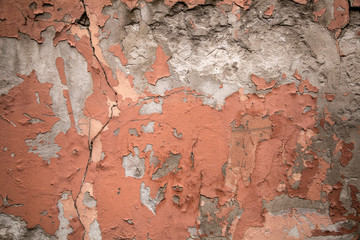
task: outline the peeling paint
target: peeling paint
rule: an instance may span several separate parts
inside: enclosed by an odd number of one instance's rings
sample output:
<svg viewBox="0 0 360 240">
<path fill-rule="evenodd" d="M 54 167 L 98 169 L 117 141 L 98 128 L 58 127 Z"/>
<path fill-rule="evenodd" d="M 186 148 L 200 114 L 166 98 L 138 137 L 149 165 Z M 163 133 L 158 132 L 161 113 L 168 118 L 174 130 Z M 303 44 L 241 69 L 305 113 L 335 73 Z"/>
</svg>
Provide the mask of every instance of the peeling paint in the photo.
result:
<svg viewBox="0 0 360 240">
<path fill-rule="evenodd" d="M 269 0 L 175 1 L 109 0 L 100 2 L 87 0 L 77 1 L 28 1 L 4 2 L 0 13 L 0 163 L 0 238 L 11 239 L 228 239 L 359 239 L 360 205 L 359 180 L 360 128 L 360 77 L 359 0 L 295 0 L 291 1 Z"/>
</svg>

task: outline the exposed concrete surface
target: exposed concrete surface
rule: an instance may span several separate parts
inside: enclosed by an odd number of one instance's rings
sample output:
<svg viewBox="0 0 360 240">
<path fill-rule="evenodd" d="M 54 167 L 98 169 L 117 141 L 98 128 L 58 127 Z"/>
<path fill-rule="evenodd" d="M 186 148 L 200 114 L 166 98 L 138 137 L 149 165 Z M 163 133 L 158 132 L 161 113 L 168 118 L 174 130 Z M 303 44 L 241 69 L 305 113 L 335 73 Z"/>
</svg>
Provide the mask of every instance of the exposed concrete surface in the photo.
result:
<svg viewBox="0 0 360 240">
<path fill-rule="evenodd" d="M 27 226 L 26 222 L 21 220 L 19 217 L 16 217 L 2 213 L 0 213 L 0 238 L 2 239 L 23 240 L 27 239 L 32 240 L 51 240 L 60 239 L 62 238 L 57 238 L 54 236 L 50 236 L 49 234 L 45 233 L 43 229 L 39 226 L 33 229 L 28 229 Z"/>
<path fill-rule="evenodd" d="M 164 199 L 164 189 L 166 189 L 166 185 L 165 187 L 161 187 L 158 191 L 155 198 L 151 198 L 150 193 L 150 187 L 146 187 L 144 183 L 142 183 L 140 189 L 140 195 L 141 203 L 144 205 L 155 215 L 156 206 Z"/>
<path fill-rule="evenodd" d="M 358 239 L 360 235 L 360 30 L 360 0 L 211 0 L 157 1 L 130 0 L 82 1 L 2 1 L 0 15 L 0 176 L 0 239 L 89 239 L 93 240 L 110 239 L 314 239 Z"/>
<path fill-rule="evenodd" d="M 144 158 L 139 158 L 140 151 L 139 150 L 137 147 L 134 147 L 134 154 L 130 153 L 129 155 L 123 157 L 123 166 L 125 170 L 125 176 L 128 177 L 141 178 L 144 176 L 145 168 L 145 162 Z"/>
</svg>

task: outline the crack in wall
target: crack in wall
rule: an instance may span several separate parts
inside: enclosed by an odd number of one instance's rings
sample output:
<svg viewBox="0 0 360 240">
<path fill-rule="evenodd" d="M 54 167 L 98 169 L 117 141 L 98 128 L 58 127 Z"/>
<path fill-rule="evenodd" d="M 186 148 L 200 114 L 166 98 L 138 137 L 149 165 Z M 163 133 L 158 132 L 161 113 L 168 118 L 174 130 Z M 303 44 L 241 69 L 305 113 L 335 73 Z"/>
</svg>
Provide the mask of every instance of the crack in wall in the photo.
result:
<svg viewBox="0 0 360 240">
<path fill-rule="evenodd" d="M 81 0 L 82 6 L 69 28 L 56 26 L 52 20 L 47 23 L 44 18 L 54 19 L 45 10 L 33 16 L 35 22 L 23 14 L 26 24 L 54 24 L 57 39 L 53 41 L 54 45 L 65 39 L 83 55 L 89 54 L 87 61 L 94 83 L 107 81 L 105 89 L 94 84 L 92 98 L 83 109 L 89 117 L 78 122 L 80 114 L 71 91 L 78 85 L 63 84 L 66 68 L 62 74 L 56 58 L 62 91 L 67 107 L 67 130 L 57 136 L 55 144 L 63 149 L 52 149 L 48 143 L 44 148 L 58 154 L 59 161 L 54 160 L 47 167 L 59 175 L 50 185 L 57 189 L 66 181 L 75 185 L 70 193 L 78 194 L 72 200 L 80 226 L 77 232 L 73 221 L 70 225 L 75 234 L 84 231 L 82 239 L 120 238 L 125 239 L 136 237 L 151 239 L 178 237 L 231 239 L 274 236 L 306 238 L 325 235 L 357 236 L 359 185 L 356 181 L 358 173 L 354 159 L 358 154 L 358 98 L 356 94 L 356 63 L 358 25 L 352 23 L 345 27 L 344 16 L 337 15 L 340 9 L 330 7 L 323 15 L 312 13 L 313 6 L 341 5 L 337 0 L 304 5 L 304 1 L 255 1 L 249 5 L 237 2 L 227 5 L 213 2 L 187 8 L 186 3 L 179 3 L 170 8 L 158 2 L 139 2 L 137 7 L 118 1 L 97 4 Z M 44 167 L 36 163 L 37 155 L 31 165 L 10 143 L 6 143 L 3 153 L 5 169 L 0 169 L 6 179 L 26 197 L 32 189 L 31 181 L 22 178 L 22 172 L 37 168 L 42 173 Z M 7 197 L 0 199 L 2 211 L 13 212 L 29 220 L 29 225 L 39 222 L 48 229 L 52 229 L 46 216 L 55 216 L 48 203 L 42 208 L 20 196 L 21 204 L 17 204 Z M 64 114 L 59 111 L 38 116 L 29 111 L 23 112 L 19 123 L 5 114 L 0 114 L 0 120 L 7 126 L 20 128 L 24 126 L 34 129 L 39 125 L 50 124 L 49 116 L 65 119 Z M 141 179 L 128 178 L 127 165 L 142 159 L 142 164 Z M 86 156 L 83 166 L 78 166 L 80 150 L 78 143 L 79 128 L 83 137 L 87 137 Z M 33 102 L 53 109 L 55 105 L 43 104 L 41 92 L 32 93 Z M 58 201 L 59 230 L 67 223 Z M 30 77 L 22 76 L 25 83 L 39 75 L 41 80 L 45 70 L 38 69 Z M 68 166 L 59 166 L 61 159 L 74 166 L 71 172 L 62 170 Z M 346 81 L 346 87 L 337 86 L 340 74 Z M 4 93 L 18 88 L 5 83 Z M 34 153 L 43 149 L 28 141 Z M 49 43 L 49 35 L 46 30 L 44 43 L 39 48 Z M 42 131 L 37 137 L 37 143 L 45 138 Z M 41 209 L 40 214 L 32 210 L 29 205 Z M 330 32 L 321 26 L 334 27 L 334 31 Z M 49 93 L 54 101 L 55 96 L 52 88 Z M 279 209 L 283 201 L 289 204 Z M 320 23 L 312 22 L 312 15 Z M 37 33 L 29 33 L 34 40 Z M 118 161 L 121 155 L 123 167 Z M 145 76 L 149 71 L 155 75 Z M 136 153 L 127 155 L 131 149 Z M 136 7 L 131 12 L 127 7 Z M 76 46 L 77 42 L 87 46 Z"/>
</svg>

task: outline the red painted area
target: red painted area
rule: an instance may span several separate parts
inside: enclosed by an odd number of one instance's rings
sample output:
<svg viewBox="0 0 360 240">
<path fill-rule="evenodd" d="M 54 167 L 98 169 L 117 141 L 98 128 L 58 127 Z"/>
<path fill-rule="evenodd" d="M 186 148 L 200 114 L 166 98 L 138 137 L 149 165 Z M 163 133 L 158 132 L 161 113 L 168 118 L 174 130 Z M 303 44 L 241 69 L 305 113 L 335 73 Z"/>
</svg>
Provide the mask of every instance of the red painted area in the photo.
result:
<svg viewBox="0 0 360 240">
<path fill-rule="evenodd" d="M 273 14 L 274 9 L 274 5 L 271 5 L 267 7 L 264 13 L 264 15 L 268 16 L 272 16 Z"/>
<path fill-rule="evenodd" d="M 61 58 L 59 56 L 56 60 L 56 65 L 60 79 L 62 84 L 66 85 L 67 84 L 64 65 L 64 60 Z"/>
<path fill-rule="evenodd" d="M 56 135 L 54 143 L 43 142 L 29 147 L 29 141 L 50 131 L 59 119 L 51 109 L 52 103 L 49 93 L 52 84 L 40 84 L 34 71 L 28 76 L 19 75 L 24 81 L 7 94 L 0 97 L 0 133 L 0 156 L 1 160 L 0 181 L 4 183 L 0 187 L 0 211 L 18 216 L 25 220 L 30 228 L 40 225 L 47 233 L 54 234 L 59 227 L 59 211 L 57 204 L 62 203 L 65 216 L 74 232 L 69 235 L 69 239 L 89 238 L 89 229 L 95 218 L 99 223 L 103 239 L 125 238 L 148 239 L 188 239 L 190 227 L 198 231 L 216 217 L 224 238 L 245 239 L 287 238 L 290 230 L 295 226 L 299 231 L 300 238 L 315 236 L 332 236 L 351 233 L 357 231 L 356 227 L 349 229 L 340 228 L 336 231 L 324 231 L 323 227 L 334 228 L 332 224 L 347 220 L 359 221 L 358 188 L 340 179 L 338 183 L 331 185 L 325 184 L 335 161 L 339 161 L 344 168 L 352 165 L 355 142 L 342 140 L 339 135 L 329 133 L 329 145 L 321 148 L 316 140 L 320 135 L 322 139 L 336 122 L 326 106 L 318 113 L 317 97 L 320 89 L 295 71 L 293 83 L 285 84 L 273 80 L 268 83 L 265 79 L 252 74 L 249 79 L 256 85 L 256 90 L 268 90 L 259 94 L 253 93 L 245 94 L 242 88 L 227 97 L 220 111 L 204 104 L 201 93 L 184 87 L 165 92 L 164 96 L 135 90 L 133 81 L 135 74 L 118 70 L 113 72 L 105 61 L 100 48 L 99 31 L 109 17 L 103 14 L 103 7 L 113 3 L 84 0 L 85 8 L 79 3 L 67 4 L 60 2 L 51 4 L 51 17 L 46 21 L 36 21 L 36 16 L 47 11 L 38 1 L 38 9 L 29 9 L 29 2 L 4 3 L 12 15 L 2 10 L 0 14 L 0 36 L 19 37 L 18 32 L 27 34 L 37 41 L 42 43 L 41 32 L 49 26 L 55 26 L 54 47 L 61 41 L 66 41 L 85 58 L 93 86 L 83 108 L 84 117 L 75 122 L 66 76 L 66 69 L 62 58 L 57 58 L 54 63 L 64 89 L 61 93 L 65 100 L 71 128 Z M 264 207 L 264 202 L 269 203 L 282 194 L 292 198 L 329 203 L 329 215 L 315 212 L 300 213 L 295 209 L 287 209 L 289 213 L 274 215 Z M 169 58 L 159 44 L 151 71 L 144 74 L 149 84 L 155 85 L 159 79 L 170 76 Z M 136 147 L 145 166 L 144 175 L 138 178 L 126 176 L 123 156 L 136 155 Z M 343 1 L 335 1 L 334 17 L 328 29 L 337 30 L 337 36 L 348 21 L 348 4 Z M 154 203 L 159 189 L 164 188 L 164 198 L 155 203 L 154 214 L 141 200 L 141 185 L 150 188 L 150 199 Z M 232 4 L 232 11 L 240 21 L 240 15 L 252 5 L 251 0 L 223 0 L 218 5 Z M 57 157 L 50 158 L 50 164 L 40 156 L 38 150 L 50 144 L 58 145 Z M 165 161 L 178 153 L 182 156 L 178 164 L 166 174 L 155 179 L 154 174 L 171 165 Z M 214 215 L 207 211 L 205 219 L 200 212 L 205 203 L 200 201 L 201 197 L 218 201 Z M 345 186 L 350 189 L 351 205 L 355 212 L 349 214 L 341 199 L 341 193 Z M 126 67 L 127 59 L 120 44 L 115 44 L 108 49 Z M 144 115 L 139 114 L 140 109 L 154 103 L 161 104 L 161 112 Z M 89 28 L 75 25 L 86 9 L 90 22 Z M 229 223 L 230 212 L 236 208 L 230 202 L 236 202 L 243 214 Z M 96 200 L 96 207 L 90 207 L 83 204 L 86 192 Z M 137 0 L 123 1 L 130 9 L 138 6 Z M 325 93 L 326 104 L 331 104 L 336 95 Z M 145 132 L 143 127 L 154 122 L 154 132 Z M 274 5 L 270 5 L 263 14 L 273 16 Z M 193 7 L 205 1 L 186 1 L 186 5 Z M 316 20 L 325 13 L 323 9 L 314 13 Z M 66 14 L 70 25 L 60 21 Z M 330 152 L 331 161 L 320 152 Z M 170 7 L 178 1 L 164 1 Z M 293 0 L 300 4 L 307 4 L 306 0 Z M 221 84 L 218 90 L 222 91 L 228 87 Z M 285 72 L 278 78 L 287 79 Z M 145 150 L 150 144 L 153 152 Z M 194 22 L 190 19 L 191 27 L 196 28 Z M 154 156 L 160 162 L 152 163 Z M 61 198 L 63 193 L 67 193 L 66 198 Z M 201 237 L 210 237 L 203 233 Z"/>
<path fill-rule="evenodd" d="M 326 11 L 326 8 L 324 8 L 317 11 L 313 11 L 315 12 L 313 13 L 315 17 L 315 21 L 317 22 L 319 18 L 320 17 L 324 15 Z"/>
<path fill-rule="evenodd" d="M 69 4 L 65 4 L 61 1 L 51 2 L 49 7 L 45 5 L 40 1 L 18 1 L 14 2 L 6 1 L 2 1 L 2 11 L 0 11 L 0 28 L 0 36 L 6 36 L 19 38 L 19 32 L 25 33 L 38 42 L 42 42 L 41 32 L 45 30 L 47 27 L 51 26 L 55 27 L 56 31 L 59 31 L 67 25 L 61 21 L 66 15 L 68 22 L 73 23 L 80 17 L 83 11 L 82 5 L 80 1 Z M 46 12 L 50 18 L 39 21 L 39 17 Z M 36 8 L 31 9 L 29 5 L 33 2 L 37 4 Z M 57 11 L 60 7 L 62 11 Z"/>
<path fill-rule="evenodd" d="M 325 93 L 325 97 L 327 101 L 332 102 L 335 98 L 336 95 L 335 94 Z"/>
<path fill-rule="evenodd" d="M 353 154 L 352 155 L 352 150 L 354 150 L 354 143 L 346 143 L 342 141 L 339 141 L 336 146 L 334 153 L 335 154 L 341 151 L 341 155 L 340 160 L 341 165 L 345 167 L 348 164 L 352 158 Z"/>
<path fill-rule="evenodd" d="M 312 92 L 316 93 L 320 90 L 317 87 L 312 85 L 308 79 L 305 80 L 300 82 L 302 83 L 299 84 L 299 92 L 302 93 L 304 92 L 305 88 L 310 92 Z"/>
<path fill-rule="evenodd" d="M 122 51 L 122 47 L 119 45 L 112 45 L 109 50 L 111 52 L 115 55 L 114 56 L 118 57 L 122 65 L 125 66 L 127 63 L 128 62 L 123 52 Z"/>
<path fill-rule="evenodd" d="M 345 26 L 349 21 L 349 2 L 346 0 L 334 0 L 334 19 L 332 19 L 328 27 L 328 29 L 332 30 L 339 29 Z"/>
<path fill-rule="evenodd" d="M 8 204 L 2 204 L 1 211 L 24 218 L 30 228 L 40 224 L 46 232 L 54 234 L 58 227 L 58 210 L 56 206 L 61 192 L 67 190 L 77 193 L 88 156 L 87 139 L 78 135 L 74 129 L 70 129 L 66 134 L 60 133 L 56 138 L 56 143 L 62 145 L 62 150 L 58 153 L 59 157 L 50 159 L 50 165 L 35 153 L 31 153 L 37 148 L 32 148 L 26 145 L 26 140 L 35 139 L 38 134 L 49 132 L 55 122 L 59 120 L 47 106 L 51 105 L 51 100 L 48 94 L 51 84 L 41 84 L 37 81 L 35 70 L 28 76 L 19 76 L 25 80 L 18 86 L 12 89 L 8 94 L 1 97 L 1 110 L 2 122 L 0 126 L 1 136 L 8 136 L 0 138 L 2 168 L 1 166 L 0 182 L 7 184 L 2 184 L 0 190 L 1 197 L 7 199 Z M 29 116 L 41 120 L 32 124 Z M 41 215 L 46 210 L 48 215 Z M 38 104 L 36 93 L 39 95 Z"/>
<path fill-rule="evenodd" d="M 296 68 L 294 75 L 293 75 L 296 79 L 300 81 L 302 78 L 297 69 Z"/>
<path fill-rule="evenodd" d="M 259 77 L 253 74 L 251 75 L 251 79 L 257 87 L 257 90 L 264 90 L 269 89 L 275 86 L 276 82 L 276 80 L 273 80 L 269 83 L 266 82 L 265 79 Z"/>
<path fill-rule="evenodd" d="M 153 70 L 145 73 L 145 77 L 148 79 L 148 83 L 152 85 L 155 85 L 157 81 L 161 78 L 170 76 L 169 67 L 167 63 L 167 62 L 169 59 L 169 58 L 164 52 L 161 46 L 159 45 L 156 51 L 156 59 L 152 67 Z"/>
</svg>

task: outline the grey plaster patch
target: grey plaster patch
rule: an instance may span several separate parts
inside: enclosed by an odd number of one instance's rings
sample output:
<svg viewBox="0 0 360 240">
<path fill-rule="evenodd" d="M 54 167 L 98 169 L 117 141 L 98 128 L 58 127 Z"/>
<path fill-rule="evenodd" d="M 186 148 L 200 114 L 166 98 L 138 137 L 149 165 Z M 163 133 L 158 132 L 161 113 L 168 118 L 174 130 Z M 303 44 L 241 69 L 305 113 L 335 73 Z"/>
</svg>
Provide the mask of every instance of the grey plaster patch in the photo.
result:
<svg viewBox="0 0 360 240">
<path fill-rule="evenodd" d="M 218 240 L 232 239 L 232 235 L 230 231 L 230 227 L 234 220 L 240 219 L 244 209 L 240 209 L 238 202 L 234 200 L 228 201 L 223 205 L 219 204 L 219 198 L 209 198 L 201 194 L 200 199 L 199 210 L 200 214 L 198 219 L 201 223 L 199 229 L 199 234 L 205 234 L 211 239 L 220 239 Z M 218 213 L 223 211 L 228 212 L 227 217 L 219 217 Z M 221 222 L 226 225 L 225 232 L 223 232 L 223 228 Z M 228 235 L 225 238 L 224 234 Z"/>
<path fill-rule="evenodd" d="M 155 122 L 153 121 L 149 121 L 147 125 L 143 125 L 141 126 L 142 132 L 147 133 L 153 133 L 154 131 L 154 126 Z"/>
<path fill-rule="evenodd" d="M 148 84 L 144 74 L 151 69 L 151 65 L 155 62 L 155 53 L 158 45 L 151 33 L 151 29 L 145 22 L 141 20 L 141 13 L 139 13 L 137 8 L 133 11 L 129 10 L 126 5 L 117 0 L 115 0 L 112 7 L 105 7 L 104 12 L 112 14 L 116 13 L 120 16 L 124 16 L 120 19 L 110 18 L 106 23 L 104 27 L 107 30 L 111 31 L 110 37 L 101 36 L 100 46 L 104 55 L 105 59 L 111 68 L 113 73 L 113 77 L 116 78 L 115 73 L 117 68 L 127 74 L 134 76 L 133 82 L 139 92 L 143 91 Z M 114 55 L 107 50 L 114 44 L 119 44 L 119 41 L 123 47 L 123 51 L 128 61 L 127 66 L 122 66 L 118 58 L 113 56 Z"/>
<path fill-rule="evenodd" d="M 40 226 L 30 229 L 27 228 L 27 226 L 26 222 L 20 219 L 20 217 L 16 217 L 2 213 L 0 213 L 0 239 L 23 240 L 56 240 L 57 238 L 46 233 L 44 231 Z"/>
<path fill-rule="evenodd" d="M 73 233 L 73 229 L 70 226 L 70 224 L 68 220 L 64 215 L 64 210 L 63 205 L 60 200 L 58 200 L 57 207 L 59 211 L 58 217 L 59 221 L 59 227 L 55 234 L 58 240 L 67 240 L 69 234 Z M 67 199 L 69 193 L 63 193 L 61 197 L 63 199 Z"/>
<path fill-rule="evenodd" d="M 360 90 L 360 68 L 358 67 L 360 63 L 360 37 L 355 37 L 360 30 L 359 20 L 360 16 L 359 11 L 350 11 L 350 24 L 346 28 L 339 38 L 339 44 L 340 50 L 343 55 L 341 58 L 341 64 L 342 74 L 341 78 L 346 81 L 342 81 L 338 86 L 339 88 L 349 92 L 358 93 Z"/>
<path fill-rule="evenodd" d="M 83 199 L 83 204 L 88 207 L 91 208 L 92 208 L 96 207 L 97 203 L 97 201 L 92 197 L 88 191 L 86 192 L 85 193 Z"/>
<path fill-rule="evenodd" d="M 0 69 L 6 69 L 6 71 L 0 71 L 1 75 L 1 79 L 6 79 L 13 82 L 18 82 L 16 74 L 29 75 L 34 68 L 36 72 L 37 77 L 41 83 L 48 82 L 54 84 L 50 92 L 52 99 L 52 108 L 57 115 L 64 121 L 68 120 L 68 116 L 66 104 L 66 100 L 63 96 L 62 90 L 67 89 L 69 90 L 70 97 L 76 123 L 80 117 L 83 117 L 82 109 L 86 99 L 92 92 L 92 81 L 90 73 L 87 70 L 87 64 L 85 58 L 77 51 L 73 49 L 70 45 L 65 42 L 59 42 L 55 48 L 53 42 L 55 31 L 52 26 L 42 33 L 44 40 L 43 44 L 39 44 L 25 35 L 21 34 L 20 41 L 13 38 L 0 38 L 1 57 L 0 65 Z M 62 85 L 55 63 L 58 57 L 64 58 L 64 64 L 67 86 Z"/>
<path fill-rule="evenodd" d="M 113 135 L 118 136 L 118 135 L 120 131 L 120 129 L 118 128 L 113 131 Z"/>
<path fill-rule="evenodd" d="M 183 136 L 184 135 L 180 132 L 179 134 L 177 130 L 177 129 L 174 128 L 174 129 L 173 133 L 176 138 L 182 138 Z"/>
<path fill-rule="evenodd" d="M 118 69 L 134 76 L 134 85 L 141 93 L 147 86 L 150 92 L 164 96 L 166 91 L 178 87 L 184 86 L 189 87 L 202 94 L 204 104 L 219 108 L 225 103 L 225 99 L 241 87 L 248 93 L 255 90 L 250 78 L 252 73 L 268 79 L 276 79 L 282 83 L 297 82 L 292 76 L 297 68 L 302 76 L 315 85 L 331 86 L 339 76 L 339 57 L 336 51 L 336 44 L 331 34 L 323 26 L 308 19 L 301 17 L 305 10 L 297 8 L 296 4 L 292 2 L 276 2 L 276 9 L 281 9 L 269 19 L 259 18 L 259 9 L 265 9 L 269 3 L 267 1 L 259 2 L 250 8 L 238 21 L 233 13 L 228 9 L 224 12 L 219 8 L 211 3 L 203 6 L 191 9 L 178 5 L 170 9 L 160 4 L 144 2 L 141 8 L 134 11 L 129 11 L 126 6 L 118 1 L 114 1 L 113 6 L 107 7 L 104 12 L 122 14 L 125 18 L 117 19 L 110 17 L 104 28 L 111 31 L 111 35 L 103 34 L 100 46 L 113 73 Z M 160 44 L 165 52 L 170 58 L 168 62 L 171 76 L 159 80 L 156 86 L 148 86 L 144 73 L 150 69 L 155 59 L 155 50 Z M 126 66 L 122 66 L 117 58 L 110 54 L 105 54 L 111 45 L 119 42 L 129 62 Z M 328 7 L 323 19 L 331 20 L 331 0 L 326 0 L 324 6 L 316 5 L 319 9 Z M 288 77 L 285 80 L 280 77 L 284 71 Z M 150 114 L 143 111 L 140 114 Z M 313 14 L 309 11 L 304 14 Z M 244 34 L 245 28 L 249 31 Z"/>
<path fill-rule="evenodd" d="M 189 235 L 190 233 L 191 238 L 197 238 L 198 237 L 197 232 L 197 228 L 195 227 L 189 227 L 188 229 Z"/>
<path fill-rule="evenodd" d="M 172 199 L 174 203 L 176 203 L 178 206 L 180 203 L 180 197 L 177 195 L 173 195 Z"/>
<path fill-rule="evenodd" d="M 273 201 L 267 202 L 263 199 L 263 208 L 265 208 L 270 212 L 275 215 L 281 213 L 282 211 L 294 208 L 298 208 L 305 209 L 320 211 L 320 213 L 324 213 L 327 212 L 328 207 L 328 203 L 324 203 L 321 201 L 314 201 L 302 199 L 298 197 L 296 197 L 292 198 L 288 196 L 283 194 L 284 195 L 276 196 Z"/>
<path fill-rule="evenodd" d="M 306 43 L 309 47 L 308 51 L 313 54 L 316 60 L 317 64 L 322 66 L 318 68 L 317 74 L 312 73 L 306 74 L 304 71 L 303 76 L 308 78 L 313 85 L 319 86 L 317 75 L 320 74 L 325 74 L 328 86 L 329 85 L 333 85 L 332 88 L 336 88 L 338 85 L 339 71 L 338 67 L 340 63 L 340 59 L 338 53 L 337 54 L 336 42 L 334 38 L 329 31 L 328 31 L 319 24 L 309 22 L 308 25 L 304 25 L 299 34 L 303 35 Z M 319 81 L 325 86 L 325 81 L 323 82 Z"/>
<path fill-rule="evenodd" d="M 163 99 L 160 99 L 158 104 L 154 101 L 149 102 L 151 103 L 147 103 L 143 104 L 139 111 L 140 115 L 148 115 L 156 113 L 162 113 L 162 109 Z"/>
<path fill-rule="evenodd" d="M 169 91 L 175 88 L 177 88 L 182 87 L 182 86 L 181 82 L 177 81 L 176 79 L 170 76 L 168 77 L 164 77 L 160 79 L 159 78 L 155 85 L 148 84 L 148 90 L 154 94 L 161 95 L 159 96 L 164 96 L 166 95 L 166 91 Z"/>
<path fill-rule="evenodd" d="M 38 118 L 33 117 L 28 114 L 26 114 L 24 113 L 25 116 L 29 118 L 29 120 L 28 121 L 32 124 L 43 123 L 44 121 Z"/>
<path fill-rule="evenodd" d="M 101 156 L 100 160 L 103 160 L 105 158 L 106 154 L 103 152 L 101 152 Z"/>
<path fill-rule="evenodd" d="M 306 240 L 347 240 L 352 239 L 356 236 L 358 235 L 355 233 L 352 234 L 347 234 L 340 236 L 318 236 L 314 237 L 306 238 Z"/>
<path fill-rule="evenodd" d="M 169 156 L 165 161 L 160 168 L 159 167 L 156 171 L 152 176 L 152 179 L 155 180 L 165 176 L 169 173 L 175 170 L 178 170 L 178 165 L 182 156 L 181 154 L 174 154 L 170 152 Z"/>
<path fill-rule="evenodd" d="M 26 233 L 26 224 L 25 222 L 20 220 L 20 218 L 12 217 L 14 216 L 3 214 L 5 213 L 0 213 L 0 237 L 5 239 L 6 237 L 10 239 L 11 238 L 17 240 L 17 239 L 21 239 L 24 234 Z"/>
<path fill-rule="evenodd" d="M 25 235 L 24 239 L 33 240 L 54 240 L 57 238 L 54 236 L 52 236 L 48 234 L 39 226 L 36 227 L 30 231 Z"/>
<path fill-rule="evenodd" d="M 133 150 L 135 154 L 134 156 L 132 153 L 131 153 L 126 156 L 123 156 L 123 164 L 122 164 L 125 170 L 125 176 L 128 177 L 141 178 L 144 176 L 145 168 L 145 162 L 144 158 L 139 158 L 140 151 L 139 151 L 138 147 L 134 147 Z"/>
<path fill-rule="evenodd" d="M 156 168 L 157 164 L 160 163 L 160 162 L 156 156 L 154 156 L 154 152 L 153 149 L 152 144 L 147 144 L 144 150 L 142 151 L 146 153 L 150 151 L 150 166 L 153 165 L 154 165 L 154 168 Z"/>
<path fill-rule="evenodd" d="M 357 31 L 360 31 L 360 26 L 357 27 L 345 29 L 343 34 L 339 40 L 339 46 L 341 53 L 345 56 L 352 54 L 359 54 L 360 52 L 360 38 L 354 38 L 355 35 L 356 37 Z"/>
<path fill-rule="evenodd" d="M 288 235 L 289 237 L 293 237 L 298 238 L 300 237 L 300 234 L 297 227 L 295 226 L 289 230 Z"/>
<path fill-rule="evenodd" d="M 160 187 L 155 198 L 154 199 L 150 197 L 150 187 L 146 187 L 144 182 L 142 182 L 140 188 L 140 198 L 142 205 L 144 205 L 155 215 L 156 206 L 163 200 L 165 195 L 164 193 L 166 189 L 166 183 L 164 187 Z"/>
<path fill-rule="evenodd" d="M 52 128 L 52 131 L 44 133 L 39 133 L 36 137 L 35 139 L 29 139 L 25 140 L 26 145 L 30 148 L 28 152 L 32 153 L 37 154 L 49 163 L 50 163 L 50 158 L 54 157 L 58 157 L 57 151 L 58 153 L 61 149 L 61 147 L 57 144 L 56 144 L 54 140 L 56 136 L 61 131 L 57 131 L 61 128 L 60 124 L 55 123 Z M 34 147 L 36 147 L 35 151 Z"/>
<path fill-rule="evenodd" d="M 134 135 L 138 137 L 139 137 L 139 135 L 136 128 L 131 128 L 127 131 L 129 131 L 130 135 Z"/>
<path fill-rule="evenodd" d="M 53 85 L 49 92 L 52 102 L 51 107 L 55 114 L 60 120 L 53 125 L 50 132 L 40 134 L 34 139 L 29 139 L 25 142 L 29 147 L 29 152 L 37 154 L 45 160 L 49 162 L 50 158 L 59 156 L 55 153 L 60 150 L 54 139 L 61 132 L 66 133 L 71 125 L 68 111 L 67 110 L 66 100 L 63 95 L 63 90 L 68 90 L 69 92 L 74 117 L 76 124 L 83 115 L 83 108 L 86 100 L 92 93 L 92 81 L 90 73 L 87 70 L 87 64 L 85 58 L 77 51 L 64 41 L 60 42 L 54 47 L 53 42 L 55 31 L 54 27 L 49 27 L 41 34 L 45 42 L 39 44 L 26 35 L 20 33 L 20 40 L 12 38 L 0 38 L 0 79 L 4 79 L 0 84 L 0 94 L 7 94 L 10 89 L 23 81 L 15 74 L 20 74 L 28 76 L 34 69 L 40 83 L 52 83 Z M 62 84 L 55 64 L 58 57 L 63 58 L 67 85 Z M 37 145 L 36 151 L 31 149 Z"/>
<path fill-rule="evenodd" d="M 90 225 L 89 235 L 89 239 L 92 240 L 102 240 L 101 231 L 100 226 L 97 220 L 95 219 Z"/>
</svg>

